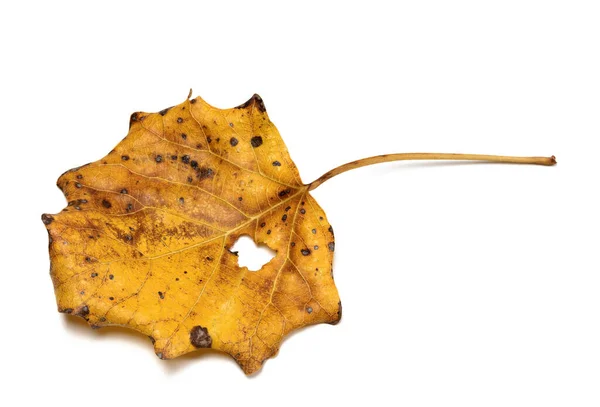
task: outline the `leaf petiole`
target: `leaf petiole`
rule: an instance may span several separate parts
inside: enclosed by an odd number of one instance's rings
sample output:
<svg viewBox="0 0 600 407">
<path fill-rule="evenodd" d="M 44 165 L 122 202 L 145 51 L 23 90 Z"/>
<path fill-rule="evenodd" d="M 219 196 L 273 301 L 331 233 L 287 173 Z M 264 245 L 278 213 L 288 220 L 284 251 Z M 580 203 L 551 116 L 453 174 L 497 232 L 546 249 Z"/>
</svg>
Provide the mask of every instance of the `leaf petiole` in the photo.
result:
<svg viewBox="0 0 600 407">
<path fill-rule="evenodd" d="M 407 160 L 450 160 L 473 161 L 524 164 L 529 164 L 551 166 L 556 165 L 556 159 L 554 156 L 548 157 L 525 157 L 505 156 L 491 155 L 469 154 L 435 153 L 400 153 L 396 154 L 388 154 L 370 157 L 350 162 L 342 165 L 327 172 L 306 186 L 308 191 L 313 190 L 329 179 L 344 172 L 361 167 L 379 163 Z"/>
</svg>

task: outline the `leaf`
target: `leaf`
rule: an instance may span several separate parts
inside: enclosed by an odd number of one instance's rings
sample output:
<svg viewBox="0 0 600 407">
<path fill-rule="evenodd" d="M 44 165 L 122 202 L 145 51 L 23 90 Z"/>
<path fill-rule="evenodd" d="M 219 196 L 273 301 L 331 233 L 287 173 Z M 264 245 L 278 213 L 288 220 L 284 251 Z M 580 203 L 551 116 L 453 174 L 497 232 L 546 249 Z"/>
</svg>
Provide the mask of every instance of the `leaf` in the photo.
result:
<svg viewBox="0 0 600 407">
<path fill-rule="evenodd" d="M 66 172 L 56 182 L 70 203 L 58 215 L 42 215 L 50 236 L 51 277 L 54 284 L 59 311 L 84 317 L 93 327 L 117 325 L 134 329 L 152 338 L 157 355 L 167 360 L 198 349 L 210 347 L 230 354 L 247 374 L 255 372 L 266 359 L 275 355 L 284 336 L 298 328 L 317 323 L 337 323 L 341 316 L 341 305 L 332 274 L 334 242 L 333 231 L 322 209 L 308 192 L 277 130 L 269 119 L 262 99 L 257 95 L 234 109 L 216 109 L 198 97 L 157 113 L 134 113 L 131 117 L 129 134 L 103 159 Z M 241 235 L 248 235 L 276 251 L 276 256 L 255 273 L 237 265 L 237 256 L 228 250 Z"/>
<path fill-rule="evenodd" d="M 134 329 L 149 336 L 159 357 L 170 359 L 201 348 L 212 348 L 230 354 L 248 375 L 257 371 L 266 359 L 276 354 L 283 338 L 293 330 L 317 323 L 337 323 L 341 317 L 341 303 L 333 280 L 332 262 L 335 245 L 333 231 L 324 212 L 309 192 L 334 176 L 354 168 L 381 162 L 411 159 L 477 160 L 548 165 L 556 164 L 554 157 L 515 157 L 434 153 L 392 154 L 366 158 L 337 167 L 311 183 L 304 184 L 276 128 L 270 121 L 261 98 L 255 94 L 249 101 L 233 109 L 216 109 L 199 98 L 189 99 L 179 105 L 151 114 L 138 112 L 131 115 L 129 134 L 103 159 L 66 172 L 56 182 L 68 201 L 68 207 L 56 215 L 41 215 L 49 233 L 51 272 L 59 311 L 83 317 L 93 327 L 117 325 Z M 275 257 L 256 272 L 238 266 L 236 254 L 229 250 L 241 235 L 249 235 L 255 242 L 265 244 L 276 252 Z"/>
</svg>

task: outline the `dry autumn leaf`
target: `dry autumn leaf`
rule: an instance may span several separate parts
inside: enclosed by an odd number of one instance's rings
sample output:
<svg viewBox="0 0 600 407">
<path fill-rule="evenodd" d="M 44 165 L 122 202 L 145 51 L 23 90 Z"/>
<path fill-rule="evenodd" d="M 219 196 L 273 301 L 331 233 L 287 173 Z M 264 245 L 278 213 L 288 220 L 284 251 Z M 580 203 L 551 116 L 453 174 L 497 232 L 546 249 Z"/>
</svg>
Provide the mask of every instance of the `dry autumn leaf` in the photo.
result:
<svg viewBox="0 0 600 407">
<path fill-rule="evenodd" d="M 335 245 L 333 231 L 324 212 L 309 192 L 328 179 L 350 169 L 379 162 L 409 159 L 462 159 L 554 165 L 554 158 L 535 157 L 527 158 L 448 154 L 394 154 L 368 158 L 338 167 L 309 184 L 304 184 L 277 130 L 268 118 L 262 98 L 256 95 L 245 103 L 233 109 L 215 109 L 200 98 L 188 99 L 181 104 L 156 113 L 135 113 L 131 116 L 129 133 L 104 159 L 67 171 L 56 182 L 68 200 L 68 207 L 56 215 L 41 215 L 50 239 L 51 274 L 59 311 L 83 317 L 93 328 L 116 324 L 136 330 L 151 337 L 157 355 L 164 359 L 174 358 L 199 348 L 213 348 L 230 354 L 248 375 L 257 371 L 265 360 L 276 354 L 283 338 L 290 332 L 301 327 L 324 322 L 334 324 L 341 319 L 341 304 L 332 273 L 332 259 Z M 230 248 L 242 234 L 275 250 L 276 256 L 255 273 L 240 265 Z"/>
</svg>

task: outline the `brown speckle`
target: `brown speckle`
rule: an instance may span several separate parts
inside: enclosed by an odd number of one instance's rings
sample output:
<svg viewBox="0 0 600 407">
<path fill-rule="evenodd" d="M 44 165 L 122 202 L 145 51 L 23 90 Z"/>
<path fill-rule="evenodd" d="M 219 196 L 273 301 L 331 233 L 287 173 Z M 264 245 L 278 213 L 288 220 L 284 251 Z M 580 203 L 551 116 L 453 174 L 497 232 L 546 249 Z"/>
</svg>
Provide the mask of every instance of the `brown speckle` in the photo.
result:
<svg viewBox="0 0 600 407">
<path fill-rule="evenodd" d="M 212 345 L 212 339 L 209 334 L 207 328 L 197 325 L 191 329 L 190 334 L 190 341 L 193 346 L 197 348 L 210 348 Z"/>
<path fill-rule="evenodd" d="M 187 139 L 187 135 L 185 133 L 181 133 L 181 137 L 184 141 L 185 140 Z"/>
<path fill-rule="evenodd" d="M 129 126 L 131 129 L 132 124 L 137 121 L 138 121 L 138 113 L 136 112 L 132 114 L 131 113 Z"/>
<path fill-rule="evenodd" d="M 193 169 L 196 169 L 198 166 L 198 162 L 196 160 L 192 160 L 191 159 L 190 164 Z"/>
<path fill-rule="evenodd" d="M 177 119 L 177 123 L 182 123 L 183 122 L 183 118 L 179 117 Z"/>
<path fill-rule="evenodd" d="M 85 318 L 88 314 L 89 316 L 89 307 L 86 305 L 85 305 L 79 309 L 75 314 L 76 315 Z"/>
<path fill-rule="evenodd" d="M 274 166 L 281 166 L 281 163 L 278 161 L 273 161 L 272 164 Z"/>
<path fill-rule="evenodd" d="M 112 274 L 110 274 L 109 277 L 110 280 L 113 280 L 114 279 L 114 275 Z"/>
<path fill-rule="evenodd" d="M 271 234 L 271 230 L 269 230 L 271 229 L 267 230 L 266 234 L 267 232 L 267 235 L 269 235 Z"/>
<path fill-rule="evenodd" d="M 342 305 L 340 300 L 338 303 L 338 305 L 337 320 L 330 322 L 331 325 L 335 325 L 339 323 L 342 317 Z"/>
<path fill-rule="evenodd" d="M 313 234 L 316 234 L 316 229 L 313 228 L 311 231 Z"/>
<path fill-rule="evenodd" d="M 127 194 L 128 192 L 128 190 L 124 188 L 119 192 L 122 194 Z"/>
<path fill-rule="evenodd" d="M 159 291 L 158 290 L 158 294 L 160 298 L 160 299 L 164 299 L 165 298 L 165 294 L 163 292 Z"/>
<path fill-rule="evenodd" d="M 179 198 L 179 202 L 182 206 L 183 205 L 185 201 L 183 197 L 181 197 Z"/>
<path fill-rule="evenodd" d="M 288 189 L 283 190 L 278 193 L 278 196 L 282 198 L 283 197 L 284 197 L 289 194 L 290 194 L 291 190 L 291 189 L 288 188 Z"/>
<path fill-rule="evenodd" d="M 261 228 L 265 226 L 267 224 L 264 222 L 263 221 L 260 225 Z"/>
<path fill-rule="evenodd" d="M 310 306 L 306 308 L 307 313 L 311 314 L 313 311 L 312 306 L 311 308 Z"/>
<path fill-rule="evenodd" d="M 319 248 L 319 246 L 318 245 L 314 245 L 313 249 L 316 250 L 320 249 Z"/>
<path fill-rule="evenodd" d="M 159 113 L 162 117 L 163 116 L 173 107 L 169 107 L 167 108 L 166 108 L 160 111 Z"/>
<path fill-rule="evenodd" d="M 188 155 L 185 155 L 181 156 L 181 161 L 186 164 L 189 164 L 190 160 L 190 156 Z"/>
<path fill-rule="evenodd" d="M 332 240 L 332 242 L 329 242 L 328 245 L 329 250 L 332 252 L 335 250 L 335 244 Z"/>
<path fill-rule="evenodd" d="M 101 203 L 102 203 L 102 206 L 108 209 L 112 207 L 112 205 L 108 200 L 104 199 L 103 199 Z"/>
<path fill-rule="evenodd" d="M 233 137 L 232 138 L 231 136 L 230 141 L 231 146 L 236 146 L 239 142 L 237 138 Z M 231 123 L 230 124 L 231 126 Z"/>
<path fill-rule="evenodd" d="M 253 98 L 255 101 L 257 107 L 260 112 L 266 112 L 266 108 L 264 103 L 261 97 L 257 94 L 256 93 L 253 97 Z"/>
<path fill-rule="evenodd" d="M 306 211 L 303 207 L 300 211 L 301 214 L 305 214 L 306 212 Z"/>
<path fill-rule="evenodd" d="M 121 158 L 123 161 L 127 161 L 131 158 L 127 155 L 122 155 Z"/>
<path fill-rule="evenodd" d="M 210 168 L 203 167 L 201 168 L 197 169 L 198 173 L 197 177 L 201 180 L 209 178 L 211 178 L 214 174 L 213 170 Z"/>
<path fill-rule="evenodd" d="M 155 161 L 158 163 L 162 162 L 162 158 L 163 159 L 161 155 L 157 155 L 155 158 Z"/>
<path fill-rule="evenodd" d="M 301 249 L 301 253 L 303 256 L 307 256 L 310 255 L 311 251 L 308 249 Z"/>
<path fill-rule="evenodd" d="M 281 220 L 285 222 L 287 219 L 287 214 L 285 214 L 283 215 Z"/>
</svg>

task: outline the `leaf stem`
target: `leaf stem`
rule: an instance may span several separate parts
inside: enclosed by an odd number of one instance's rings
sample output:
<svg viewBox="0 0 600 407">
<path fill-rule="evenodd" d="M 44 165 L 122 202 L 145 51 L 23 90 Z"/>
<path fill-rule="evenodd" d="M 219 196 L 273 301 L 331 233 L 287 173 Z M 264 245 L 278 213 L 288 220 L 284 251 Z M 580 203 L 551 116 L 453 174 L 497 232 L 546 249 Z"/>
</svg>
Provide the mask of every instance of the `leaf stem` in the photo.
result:
<svg viewBox="0 0 600 407">
<path fill-rule="evenodd" d="M 389 154 L 370 157 L 344 164 L 327 172 L 314 181 L 307 185 L 307 191 L 313 190 L 329 179 L 344 172 L 361 167 L 379 163 L 407 160 L 446 160 L 479 161 L 505 163 L 528 164 L 551 166 L 556 165 L 556 160 L 554 156 L 548 157 L 520 157 L 491 155 L 469 154 L 433 153 L 399 153 L 397 154 Z"/>
</svg>

